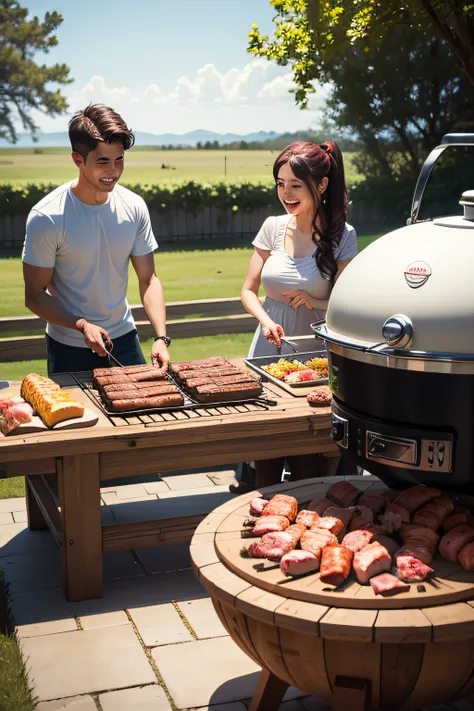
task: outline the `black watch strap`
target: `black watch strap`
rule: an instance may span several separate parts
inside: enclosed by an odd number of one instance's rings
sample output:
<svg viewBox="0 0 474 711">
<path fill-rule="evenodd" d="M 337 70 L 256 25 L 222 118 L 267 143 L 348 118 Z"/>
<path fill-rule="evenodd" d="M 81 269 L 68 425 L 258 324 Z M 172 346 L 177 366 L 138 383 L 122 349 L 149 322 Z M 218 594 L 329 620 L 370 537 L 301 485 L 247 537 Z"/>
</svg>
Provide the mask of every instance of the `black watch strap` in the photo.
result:
<svg viewBox="0 0 474 711">
<path fill-rule="evenodd" d="M 160 336 L 156 336 L 154 339 L 155 343 L 158 340 L 163 340 L 166 346 L 169 346 L 171 343 L 171 338 L 167 336 L 161 335 Z"/>
</svg>

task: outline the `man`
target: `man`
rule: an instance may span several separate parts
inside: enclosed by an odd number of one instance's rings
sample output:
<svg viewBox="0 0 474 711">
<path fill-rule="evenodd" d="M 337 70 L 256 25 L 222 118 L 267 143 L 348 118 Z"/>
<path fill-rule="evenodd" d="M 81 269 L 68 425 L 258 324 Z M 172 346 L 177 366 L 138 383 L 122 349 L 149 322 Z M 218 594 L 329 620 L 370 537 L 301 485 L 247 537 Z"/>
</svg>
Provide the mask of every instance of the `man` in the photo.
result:
<svg viewBox="0 0 474 711">
<path fill-rule="evenodd" d="M 97 104 L 76 113 L 69 124 L 69 136 L 72 148 L 72 158 L 80 173 L 76 179 L 59 187 L 45 197 L 31 210 L 27 222 L 25 243 L 22 256 L 26 307 L 47 322 L 46 334 L 48 357 L 48 374 L 69 371 L 90 370 L 108 365 L 106 345 L 123 365 L 132 365 L 145 363 L 127 297 L 129 259 L 138 277 L 140 296 L 148 318 L 157 335 L 151 352 L 153 364 L 166 370 L 169 360 L 164 298 L 162 286 L 155 273 L 153 252 L 157 247 L 146 205 L 142 198 L 118 184 L 124 168 L 124 152 L 134 145 L 134 137 L 122 117 L 110 108 Z"/>
</svg>

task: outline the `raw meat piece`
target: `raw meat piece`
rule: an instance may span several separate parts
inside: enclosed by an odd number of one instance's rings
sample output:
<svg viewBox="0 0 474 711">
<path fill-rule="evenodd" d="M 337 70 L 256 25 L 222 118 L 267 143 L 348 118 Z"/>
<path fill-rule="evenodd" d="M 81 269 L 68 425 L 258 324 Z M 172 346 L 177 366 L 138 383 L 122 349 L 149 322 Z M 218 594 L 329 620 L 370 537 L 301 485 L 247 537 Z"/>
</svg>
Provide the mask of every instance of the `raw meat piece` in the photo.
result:
<svg viewBox="0 0 474 711">
<path fill-rule="evenodd" d="M 443 523 L 443 527 L 445 531 L 448 531 L 460 524 L 464 524 L 468 522 L 468 515 L 464 513 L 460 513 L 454 514 L 447 517 Z"/>
<path fill-rule="evenodd" d="M 349 482 L 345 481 L 340 481 L 332 485 L 328 490 L 326 494 L 328 498 L 335 502 L 339 506 L 346 508 L 352 506 L 360 494 L 360 491 Z"/>
<path fill-rule="evenodd" d="M 392 557 L 400 547 L 398 542 L 392 538 L 384 534 L 375 533 L 372 542 L 377 542 L 386 548 Z"/>
<path fill-rule="evenodd" d="M 321 552 L 318 556 L 305 550 L 293 550 L 283 556 L 280 561 L 280 567 L 283 573 L 290 576 L 303 575 L 311 572 L 315 572 L 319 569 Z"/>
<path fill-rule="evenodd" d="M 277 494 L 270 499 L 262 514 L 264 516 L 271 516 L 275 515 L 280 516 L 285 516 L 292 523 L 296 518 L 298 510 L 298 502 L 294 497 L 283 494 Z"/>
<path fill-rule="evenodd" d="M 288 546 L 285 541 L 281 543 L 276 540 L 272 548 L 267 551 L 267 558 L 271 560 L 280 560 L 282 556 L 295 548 L 302 535 L 306 531 L 306 527 L 300 524 L 295 524 L 290 526 L 283 532 L 287 538 L 288 535 L 291 540 Z M 283 534 L 266 534 L 275 536 Z"/>
<path fill-rule="evenodd" d="M 413 524 L 404 524 L 399 531 L 400 539 L 406 544 L 415 542 L 420 543 L 426 546 L 433 556 L 436 551 L 439 539 L 439 535 L 431 529 Z"/>
<path fill-rule="evenodd" d="M 408 511 L 403 507 L 395 503 L 391 502 L 385 507 L 385 512 L 394 513 L 399 515 L 402 523 L 410 523 L 410 515 Z"/>
<path fill-rule="evenodd" d="M 334 502 L 329 499 L 325 497 L 312 500 L 307 506 L 307 510 L 312 511 L 316 511 L 321 517 L 324 512 L 328 507 L 332 506 Z"/>
<path fill-rule="evenodd" d="M 164 407 L 179 406 L 183 404 L 183 398 L 180 392 L 158 396 L 144 398 L 138 397 L 134 399 L 117 400 L 111 401 L 108 407 L 113 410 L 119 412 L 130 410 L 142 409 L 160 407 Z"/>
<path fill-rule="evenodd" d="M 331 516 L 324 516 L 319 519 L 315 525 L 311 527 L 311 530 L 325 529 L 337 536 L 341 533 L 344 528 L 344 523 L 338 518 Z"/>
<path fill-rule="evenodd" d="M 474 543 L 472 542 L 464 546 L 461 550 L 458 555 L 458 560 L 462 567 L 467 571 L 474 571 Z"/>
<path fill-rule="evenodd" d="M 370 579 L 370 584 L 374 591 L 375 595 L 384 594 L 395 594 L 401 592 L 405 592 L 410 589 L 410 585 L 402 582 L 395 576 L 389 573 L 383 573 Z"/>
<path fill-rule="evenodd" d="M 442 537 L 439 544 L 439 552 L 442 557 L 453 562 L 457 560 L 458 555 L 463 547 L 468 543 L 474 539 L 474 529 L 466 524 L 462 524 L 455 527 L 445 534 Z"/>
<path fill-rule="evenodd" d="M 470 509 L 466 506 L 458 504 L 455 504 L 454 508 L 452 512 L 453 515 L 460 514 L 464 514 L 468 517 L 471 513 Z"/>
<path fill-rule="evenodd" d="M 17 428 L 19 424 L 15 418 L 11 415 L 8 410 L 8 409 L 1 413 L 0 420 L 0 432 L 4 435 L 8 434 Z"/>
<path fill-rule="evenodd" d="M 306 550 L 312 553 L 317 557 L 320 555 L 321 550 L 327 546 L 333 546 L 338 545 L 338 541 L 335 535 L 324 529 L 320 529 L 318 530 L 310 530 L 305 532 L 300 539 L 300 545 L 303 550 Z"/>
<path fill-rule="evenodd" d="M 296 519 L 296 523 L 300 523 L 309 528 L 310 528 L 316 524 L 320 517 L 320 516 L 316 511 L 312 511 L 303 509 L 297 515 Z"/>
<path fill-rule="evenodd" d="M 249 509 L 250 515 L 257 516 L 261 515 L 268 502 L 269 501 L 261 497 L 256 497 L 250 501 Z"/>
<path fill-rule="evenodd" d="M 359 583 L 363 584 L 368 582 L 370 578 L 381 573 L 390 571 L 391 565 L 391 558 L 386 548 L 379 543 L 375 542 L 368 545 L 354 555 L 354 569 Z"/>
<path fill-rule="evenodd" d="M 399 557 L 404 557 L 408 556 L 414 558 L 428 566 L 432 563 L 433 555 L 427 546 L 417 541 L 413 541 L 405 544 L 397 550 L 394 556 L 397 561 Z"/>
<path fill-rule="evenodd" d="M 401 528 L 402 524 L 402 520 L 399 514 L 391 512 L 386 510 L 386 511 L 378 516 L 378 521 L 385 529 L 386 533 L 391 534 L 397 531 Z"/>
<path fill-rule="evenodd" d="M 431 500 L 413 515 L 413 523 L 419 525 L 424 526 L 433 530 L 437 530 L 441 526 L 443 522 L 450 514 L 454 507 L 453 500 L 445 496 L 440 496 Z"/>
<path fill-rule="evenodd" d="M 267 533 L 281 531 L 283 531 L 289 527 L 290 521 L 284 516 L 262 516 L 255 524 L 252 530 L 252 534 L 255 536 L 262 536 Z"/>
<path fill-rule="evenodd" d="M 306 398 L 309 404 L 329 404 L 332 399 L 332 394 L 330 388 L 324 385 L 323 386 L 319 386 L 314 390 L 307 394 Z"/>
<path fill-rule="evenodd" d="M 411 513 L 417 509 L 420 508 L 430 500 L 440 496 L 441 492 L 439 490 L 432 487 L 421 485 L 416 485 L 400 493 L 395 500 L 396 503 L 403 507 Z"/>
<path fill-rule="evenodd" d="M 357 530 L 349 532 L 345 535 L 342 541 L 341 545 L 356 553 L 367 545 L 372 542 L 373 537 L 373 533 L 368 530 Z"/>
<path fill-rule="evenodd" d="M 327 546 L 322 551 L 320 567 L 320 579 L 325 583 L 337 586 L 341 585 L 348 576 L 350 572 L 353 553 L 350 549 L 342 546 Z"/>
<path fill-rule="evenodd" d="M 375 516 L 377 514 L 388 505 L 389 501 L 387 498 L 378 494 L 363 493 L 360 497 L 358 502 L 361 506 L 365 506 L 371 509 Z"/>
<path fill-rule="evenodd" d="M 349 526 L 354 514 L 354 510 L 351 508 L 344 508 L 337 506 L 331 505 L 324 513 L 324 517 L 335 517 L 339 519 L 343 522 L 345 529 Z"/>
<path fill-rule="evenodd" d="M 289 527 L 284 531 L 266 533 L 262 536 L 261 541 L 252 542 L 248 548 L 249 554 L 253 557 L 266 557 L 273 560 L 279 560 L 282 556 L 295 548 L 302 533 L 306 530 L 304 526 L 295 525 Z"/>
<path fill-rule="evenodd" d="M 354 514 L 349 526 L 350 530 L 358 530 L 365 526 L 368 523 L 373 523 L 374 517 L 372 510 L 367 507 L 362 507 L 356 506 L 351 508 L 354 510 Z"/>
<path fill-rule="evenodd" d="M 397 571 L 400 578 L 401 579 L 407 582 L 421 582 L 426 579 L 429 573 L 434 572 L 433 569 L 415 557 L 411 556 L 398 555 L 396 558 Z"/>
<path fill-rule="evenodd" d="M 10 401 L 11 404 L 9 404 L 8 411 L 13 418 L 20 424 L 25 424 L 31 422 L 33 417 L 33 410 L 30 404 L 21 399 L 21 402 L 14 402 Z"/>
</svg>

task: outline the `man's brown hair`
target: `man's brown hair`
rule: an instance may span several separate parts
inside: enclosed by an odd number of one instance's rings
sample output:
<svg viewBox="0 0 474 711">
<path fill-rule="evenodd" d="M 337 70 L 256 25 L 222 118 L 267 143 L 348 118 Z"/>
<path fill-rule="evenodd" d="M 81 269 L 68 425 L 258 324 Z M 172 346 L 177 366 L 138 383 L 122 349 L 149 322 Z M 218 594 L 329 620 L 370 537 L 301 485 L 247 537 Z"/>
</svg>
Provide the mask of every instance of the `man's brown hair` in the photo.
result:
<svg viewBox="0 0 474 711">
<path fill-rule="evenodd" d="M 134 145 L 135 139 L 134 135 L 120 115 L 112 109 L 102 104 L 89 104 L 86 108 L 75 113 L 69 124 L 69 137 L 73 151 L 77 152 L 86 160 L 89 152 L 95 150 L 99 142 L 110 143 L 118 141 L 122 143 L 124 150 L 128 150 Z"/>
</svg>

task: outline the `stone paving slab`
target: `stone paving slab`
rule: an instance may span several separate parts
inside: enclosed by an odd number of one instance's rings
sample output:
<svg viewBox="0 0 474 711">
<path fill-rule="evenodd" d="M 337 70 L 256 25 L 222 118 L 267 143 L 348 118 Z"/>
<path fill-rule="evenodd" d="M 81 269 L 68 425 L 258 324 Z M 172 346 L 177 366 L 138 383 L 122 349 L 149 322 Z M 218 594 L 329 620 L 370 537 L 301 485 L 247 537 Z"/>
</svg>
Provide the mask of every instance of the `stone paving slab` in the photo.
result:
<svg viewBox="0 0 474 711">
<path fill-rule="evenodd" d="M 220 704 L 209 706 L 194 707 L 186 711 L 246 711 L 246 706 L 241 702 L 232 702 L 225 704 Z"/>
<path fill-rule="evenodd" d="M 165 481 L 158 481 L 154 482 L 144 483 L 143 485 L 148 494 L 156 494 L 158 495 L 163 492 L 170 491 L 169 487 Z"/>
<path fill-rule="evenodd" d="M 186 497 L 210 494 L 226 493 L 229 494 L 229 499 L 233 495 L 229 492 L 227 484 L 223 484 L 215 485 L 208 479 L 208 485 L 195 489 L 182 489 L 168 490 L 167 492 L 159 493 L 158 496 L 159 500 L 166 499 L 170 499 L 180 497 Z"/>
<path fill-rule="evenodd" d="M 183 709 L 241 700 L 252 696 L 260 669 L 250 658 L 245 655 L 229 637 L 195 641 L 184 644 L 156 648 L 152 650 L 152 655 L 167 687 L 178 709 Z M 186 684 L 183 683 L 183 670 L 186 674 Z"/>
<path fill-rule="evenodd" d="M 193 640 L 192 636 L 172 603 L 165 603 L 165 604 L 136 608 L 129 608 L 129 612 L 145 645 L 148 647 L 186 642 Z"/>
<path fill-rule="evenodd" d="M 121 497 L 115 492 L 111 492 L 102 494 L 101 497 L 105 505 L 109 506 L 122 503 L 137 502 L 155 500 L 157 498 L 156 494 L 148 494 L 143 487 L 143 493 L 142 495 L 126 497 Z"/>
<path fill-rule="evenodd" d="M 184 601 L 178 604 L 180 609 L 199 639 L 226 636 L 229 635 L 220 621 L 210 598 L 205 598 L 198 600 Z"/>
<path fill-rule="evenodd" d="M 17 511 L 21 511 L 26 510 L 26 497 L 18 497 L 16 498 L 0 499 L 0 513 L 5 513 Z"/>
<path fill-rule="evenodd" d="M 163 474 L 161 477 L 164 482 L 173 490 L 187 490 L 210 486 L 211 482 L 207 475 L 203 473 L 198 473 L 194 474 L 187 474 L 173 475 Z"/>
<path fill-rule="evenodd" d="M 26 523 L 13 523 L 0 526 L 0 558 L 23 554 L 30 554 L 37 551 L 42 551 L 55 550 L 56 546 L 55 542 L 49 530 L 33 531 L 29 531 Z"/>
<path fill-rule="evenodd" d="M 79 623 L 83 630 L 92 629 L 122 625 L 132 625 L 125 611 L 121 610 L 117 611 L 108 612 L 100 614 L 84 615 L 79 618 Z"/>
<path fill-rule="evenodd" d="M 41 551 L 37 553 L 24 553 L 20 555 L 2 558 L 0 560 L 0 566 L 3 570 L 6 582 L 10 585 L 10 589 L 12 593 L 31 590 L 37 590 L 47 588 L 53 588 L 61 585 L 61 572 L 58 550 L 51 550 L 49 551 Z"/>
<path fill-rule="evenodd" d="M 36 708 L 36 711 L 97 711 L 97 707 L 92 697 L 90 696 L 76 696 L 69 698 L 46 702 L 40 702 Z"/>
<path fill-rule="evenodd" d="M 26 510 L 21 510 L 23 511 L 17 511 L 13 512 L 13 516 L 14 522 L 18 523 L 27 522 L 28 518 L 28 515 Z"/>
<path fill-rule="evenodd" d="M 10 512 L 3 512 L 5 513 L 0 513 L 0 525 L 12 524 L 16 521 L 14 518 L 13 514 Z M 26 513 L 24 512 L 18 512 L 21 513 Z"/>
<path fill-rule="evenodd" d="M 116 689 L 156 682 L 155 674 L 131 626 L 119 626 L 107 628 L 79 631 L 22 639 L 21 644 L 23 655 L 27 661 L 34 693 L 40 701 L 102 691 L 106 689 Z"/>
<path fill-rule="evenodd" d="M 191 560 L 190 556 L 189 543 L 185 542 L 183 543 L 175 543 L 145 548 L 135 550 L 135 552 L 141 564 L 147 573 L 159 573 L 187 569 L 191 569 Z"/>
<path fill-rule="evenodd" d="M 167 697 L 163 689 L 156 684 L 151 686 L 147 686 L 110 692 L 99 696 L 99 700 L 102 707 L 102 711 L 171 711 L 171 707 Z"/>
</svg>

